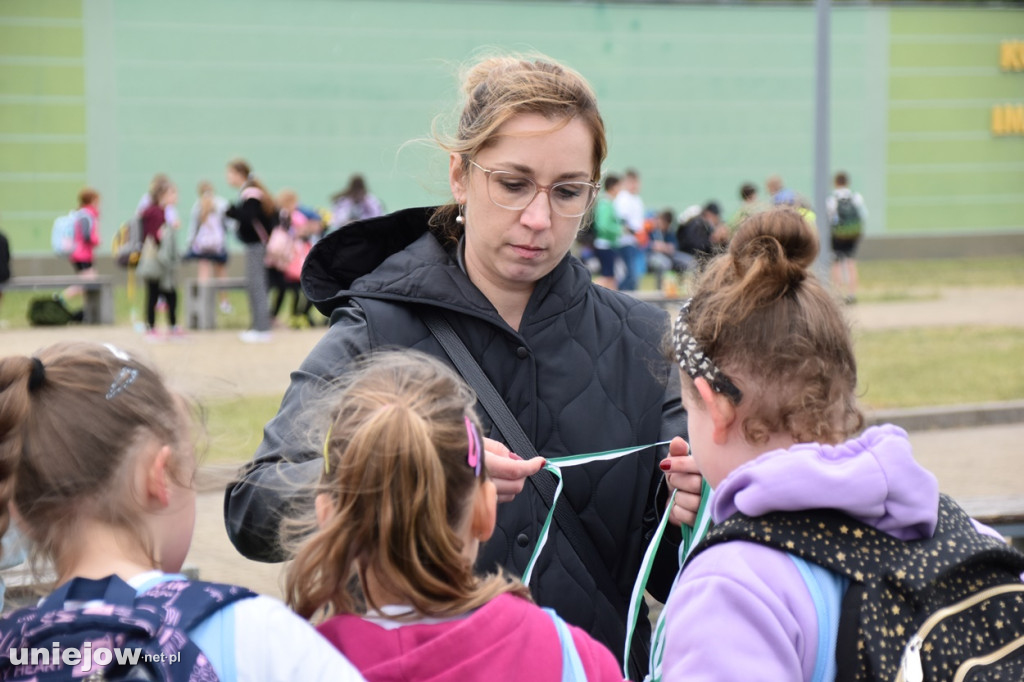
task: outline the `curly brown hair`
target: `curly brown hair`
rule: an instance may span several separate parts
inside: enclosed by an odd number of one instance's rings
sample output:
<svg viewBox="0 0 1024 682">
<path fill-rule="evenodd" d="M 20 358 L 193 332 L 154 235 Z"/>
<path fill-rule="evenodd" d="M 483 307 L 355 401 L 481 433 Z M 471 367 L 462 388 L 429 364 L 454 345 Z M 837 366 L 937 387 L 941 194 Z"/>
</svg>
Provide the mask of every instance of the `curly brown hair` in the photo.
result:
<svg viewBox="0 0 1024 682">
<path fill-rule="evenodd" d="M 700 347 L 726 375 L 742 387 L 744 399 L 753 406 L 742 427 L 749 443 L 765 443 L 772 433 L 789 433 L 796 442 L 840 443 L 863 427 L 864 419 L 856 401 L 856 367 L 850 330 L 839 305 L 810 270 L 820 249 L 816 233 L 796 210 L 784 207 L 761 212 L 746 219 L 733 238 L 727 253 L 711 261 L 696 282 L 689 312 L 690 330 Z M 692 382 L 684 377 L 685 390 L 693 390 Z"/>
</svg>

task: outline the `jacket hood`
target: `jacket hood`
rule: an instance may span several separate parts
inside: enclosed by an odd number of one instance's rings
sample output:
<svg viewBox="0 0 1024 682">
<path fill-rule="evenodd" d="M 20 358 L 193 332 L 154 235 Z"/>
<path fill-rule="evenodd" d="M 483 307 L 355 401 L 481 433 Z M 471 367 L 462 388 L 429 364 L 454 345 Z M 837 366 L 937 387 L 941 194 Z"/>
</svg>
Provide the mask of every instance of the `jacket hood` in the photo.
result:
<svg viewBox="0 0 1024 682">
<path fill-rule="evenodd" d="M 391 256 L 401 251 L 428 232 L 427 223 L 436 207 L 407 209 L 388 215 L 347 224 L 318 242 L 308 255 L 301 274 L 302 288 L 309 299 L 325 314 L 329 313 L 357 279 L 374 271 Z"/>
<path fill-rule="evenodd" d="M 901 540 L 913 540 L 932 536 L 936 526 L 939 496 L 937 479 L 914 460 L 909 439 L 905 431 L 893 424 L 868 428 L 861 436 L 834 446 L 812 443 L 797 444 L 787 449 L 768 452 L 734 470 L 721 483 L 713 496 L 712 517 L 717 523 L 738 511 L 750 516 L 758 516 L 774 511 L 791 511 L 821 508 L 839 510 Z"/>
<path fill-rule="evenodd" d="M 319 242 L 312 249 L 303 268 L 301 282 L 306 296 L 324 314 L 328 316 L 349 297 L 359 297 L 444 307 L 489 320 L 497 320 L 497 314 L 492 303 L 472 283 L 458 262 L 454 246 L 445 246 L 446 238 L 439 236 L 427 224 L 436 207 L 410 209 L 346 225 Z M 556 267 L 537 282 L 531 300 L 537 307 L 527 309 L 534 320 L 561 316 L 569 305 L 584 298 L 591 285 L 590 275 L 583 264 L 567 254 Z"/>
</svg>

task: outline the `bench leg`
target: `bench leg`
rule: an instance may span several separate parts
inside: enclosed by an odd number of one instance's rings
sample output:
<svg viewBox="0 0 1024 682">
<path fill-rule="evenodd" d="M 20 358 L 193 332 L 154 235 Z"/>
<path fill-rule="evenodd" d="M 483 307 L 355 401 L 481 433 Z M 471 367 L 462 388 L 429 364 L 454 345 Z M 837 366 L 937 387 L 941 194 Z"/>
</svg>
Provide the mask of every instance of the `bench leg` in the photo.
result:
<svg viewBox="0 0 1024 682">
<path fill-rule="evenodd" d="M 217 288 L 213 286 L 207 286 L 197 282 L 186 287 L 186 315 L 187 323 L 191 329 L 206 330 L 216 329 L 217 301 Z"/>
<path fill-rule="evenodd" d="M 115 323 L 113 286 L 104 286 L 99 290 L 100 300 L 100 323 L 107 325 L 112 325 Z"/>
<path fill-rule="evenodd" d="M 95 288 L 83 288 L 83 310 L 83 323 L 93 325 L 101 324 L 101 311 L 100 290 Z"/>
</svg>

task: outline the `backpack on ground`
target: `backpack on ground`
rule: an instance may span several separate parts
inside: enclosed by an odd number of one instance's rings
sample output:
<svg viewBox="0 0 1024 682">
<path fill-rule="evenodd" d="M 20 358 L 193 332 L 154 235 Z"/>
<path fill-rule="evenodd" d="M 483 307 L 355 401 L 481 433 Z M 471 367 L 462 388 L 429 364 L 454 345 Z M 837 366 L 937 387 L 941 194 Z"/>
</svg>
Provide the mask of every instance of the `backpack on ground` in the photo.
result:
<svg viewBox="0 0 1024 682">
<path fill-rule="evenodd" d="M 68 256 L 74 251 L 75 245 L 75 226 L 79 211 L 72 211 L 67 214 L 60 216 L 54 221 L 51 233 L 51 246 L 55 254 L 62 256 Z"/>
<path fill-rule="evenodd" d="M 135 215 L 121 225 L 113 237 L 112 248 L 114 257 L 117 264 L 122 267 L 135 267 L 138 263 L 143 245 L 141 216 Z"/>
<path fill-rule="evenodd" d="M 843 239 L 855 239 L 861 236 L 862 228 L 862 218 L 851 194 L 836 195 L 836 221 L 832 228 L 832 234 L 836 237 Z"/>
<path fill-rule="evenodd" d="M 742 540 L 767 545 L 824 567 L 851 580 L 843 599 L 836 647 L 837 681 L 866 680 L 913 682 L 1004 680 L 1024 680 L 1024 556 L 998 539 L 978 533 L 968 515 L 945 494 L 940 499 L 937 530 L 931 539 L 904 542 L 835 510 L 779 512 L 753 518 L 738 514 L 713 528 L 691 557 L 707 547 L 727 540 Z"/>
<path fill-rule="evenodd" d="M 27 316 L 30 326 L 61 326 L 78 321 L 82 321 L 83 317 L 82 311 L 74 312 L 67 308 L 63 300 L 58 297 L 46 296 L 30 300 Z"/>
<path fill-rule="evenodd" d="M 50 595 L 38 606 L 18 610 L 0 621 L 0 678 L 7 682 L 34 680 L 41 682 L 69 679 L 215 681 L 217 677 L 207 658 L 186 632 L 226 606 L 256 594 L 242 587 L 196 581 L 176 580 L 160 583 L 140 595 L 128 584 L 114 575 L 101 580 L 74 579 Z M 65 609 L 65 601 L 86 602 L 81 609 Z M 69 649 L 75 649 L 80 656 L 70 663 Z"/>
</svg>

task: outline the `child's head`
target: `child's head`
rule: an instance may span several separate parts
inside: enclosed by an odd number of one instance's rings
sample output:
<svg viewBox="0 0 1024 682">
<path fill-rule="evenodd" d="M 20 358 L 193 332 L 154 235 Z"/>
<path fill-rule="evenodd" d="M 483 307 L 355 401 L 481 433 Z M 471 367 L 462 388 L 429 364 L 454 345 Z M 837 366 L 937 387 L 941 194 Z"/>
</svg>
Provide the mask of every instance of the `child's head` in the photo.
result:
<svg viewBox="0 0 1024 682">
<path fill-rule="evenodd" d="M 355 612 L 359 607 L 346 586 L 353 574 L 358 575 L 364 596 L 371 608 L 394 602 L 409 605 L 422 615 L 441 616 L 468 613 L 506 590 L 526 594 L 524 587 L 498 576 L 483 579 L 475 576 L 472 568 L 479 542 L 489 538 L 495 525 L 496 491 L 483 466 L 484 452 L 480 428 L 473 411 L 475 396 L 456 373 L 438 361 L 413 351 L 380 353 L 349 374 L 332 404 L 332 418 L 324 447 L 325 471 L 316 501 L 319 529 L 300 549 L 288 577 L 287 593 L 296 612 L 308 617 L 325 604 L 338 613 Z"/>
<path fill-rule="evenodd" d="M 778 208 L 753 215 L 743 223 L 731 241 L 728 252 L 710 262 L 694 286 L 694 295 L 677 319 L 673 338 L 676 359 L 683 370 L 684 401 L 699 407 L 706 404 L 701 391 L 731 405 L 744 439 L 753 446 L 764 445 L 774 438 L 799 442 L 839 443 L 861 428 L 864 419 L 855 402 L 856 368 L 850 332 L 840 308 L 810 270 L 818 252 L 817 235 L 794 209 Z"/>
<path fill-rule="evenodd" d="M 150 498 L 154 494 L 167 496 L 169 486 L 187 489 L 195 466 L 186 403 L 169 391 L 155 370 L 114 346 L 86 343 L 61 343 L 43 349 L 34 356 L 11 356 L 0 360 L 0 534 L 7 529 L 13 511 L 18 516 L 20 529 L 30 540 L 37 558 L 53 560 L 59 575 L 65 576 L 86 548 L 84 528 L 102 526 L 134 548 L 141 561 L 170 570 L 179 568 L 191 536 L 191 524 L 173 534 L 153 532 L 182 520 L 181 516 L 152 523 L 145 511 L 166 512 L 172 506 Z"/>
</svg>

